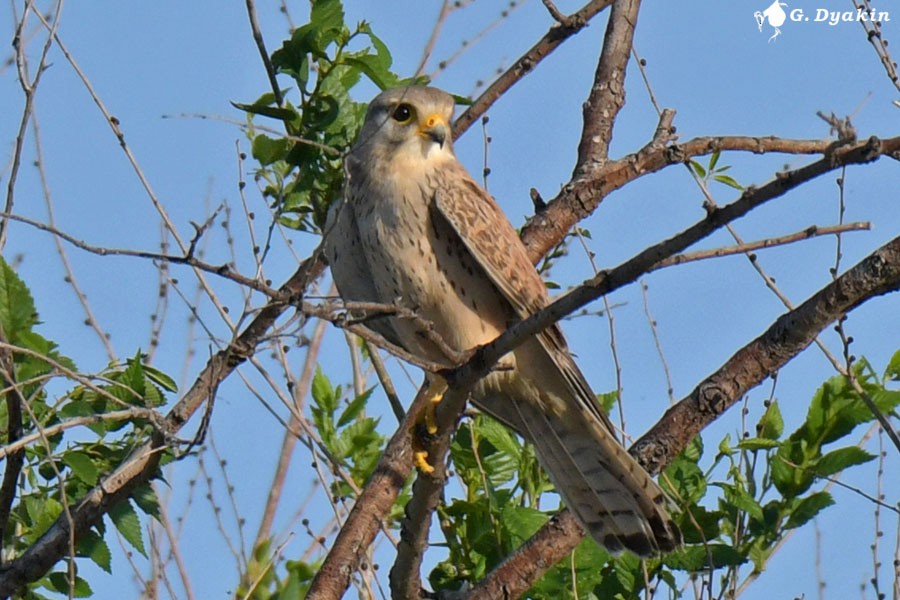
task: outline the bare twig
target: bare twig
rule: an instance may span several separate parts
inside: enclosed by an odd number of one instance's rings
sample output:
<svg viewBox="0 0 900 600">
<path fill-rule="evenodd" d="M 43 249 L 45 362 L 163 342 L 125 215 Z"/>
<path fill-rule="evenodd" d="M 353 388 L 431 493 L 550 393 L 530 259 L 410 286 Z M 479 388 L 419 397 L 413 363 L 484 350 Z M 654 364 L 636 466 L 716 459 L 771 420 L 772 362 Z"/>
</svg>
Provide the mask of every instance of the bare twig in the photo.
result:
<svg viewBox="0 0 900 600">
<path fill-rule="evenodd" d="M 32 114 L 34 96 L 46 67 L 47 58 L 58 28 L 63 4 L 62 0 L 57 0 L 51 13 L 52 25 L 48 23 L 45 17 L 30 3 L 26 3 L 24 12 L 17 24 L 12 42 L 15 52 L 15 58 L 18 74 L 18 80 L 22 88 L 25 99 L 15 143 L 8 181 L 4 212 L 11 213 L 13 209 L 16 185 L 21 162 L 22 152 L 24 148 L 27 126 Z M 23 32 L 30 12 L 32 12 L 40 19 L 49 32 L 41 51 L 34 77 L 30 78 Z M 6 217 L 0 220 L 0 252 L 5 247 L 9 222 Z"/>
<path fill-rule="evenodd" d="M 839 235 L 844 232 L 855 231 L 867 231 L 871 229 L 871 222 L 855 222 L 841 225 L 823 227 L 813 225 L 801 231 L 786 235 L 766 239 L 754 242 L 741 243 L 737 245 L 675 255 L 656 264 L 652 270 L 656 270 L 693 261 L 736 255 L 793 243 L 804 240 L 826 235 Z"/>
</svg>

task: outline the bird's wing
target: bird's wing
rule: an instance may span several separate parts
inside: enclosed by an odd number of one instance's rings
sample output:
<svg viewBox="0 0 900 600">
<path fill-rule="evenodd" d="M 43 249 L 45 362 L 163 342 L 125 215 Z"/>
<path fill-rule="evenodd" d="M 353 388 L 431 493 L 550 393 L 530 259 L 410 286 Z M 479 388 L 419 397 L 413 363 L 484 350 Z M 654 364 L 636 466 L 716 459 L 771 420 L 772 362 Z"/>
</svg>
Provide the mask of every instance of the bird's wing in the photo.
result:
<svg viewBox="0 0 900 600">
<path fill-rule="evenodd" d="M 438 213 L 456 233 L 487 276 L 513 308 L 520 319 L 526 318 L 547 305 L 548 297 L 544 283 L 534 267 L 520 238 L 494 199 L 477 184 L 458 162 L 442 170 L 442 178 L 434 199 L 434 205 Z M 535 336 L 559 369 L 572 393 L 572 397 L 577 398 L 581 409 L 601 421 L 612 432 L 614 427 L 602 410 L 584 377 L 572 359 L 560 329 L 554 324 Z"/>
<path fill-rule="evenodd" d="M 325 256 L 328 263 L 332 266 L 340 260 L 343 268 L 339 270 L 332 269 L 332 276 L 344 301 L 379 302 L 379 295 L 373 282 L 371 265 L 368 264 L 366 253 L 348 246 L 360 243 L 360 235 L 352 203 L 341 199 L 332 204 L 328 214 L 324 231 Z M 398 347 L 403 347 L 391 324 L 391 318 L 384 316 L 376 316 L 364 321 L 365 325 Z"/>
</svg>

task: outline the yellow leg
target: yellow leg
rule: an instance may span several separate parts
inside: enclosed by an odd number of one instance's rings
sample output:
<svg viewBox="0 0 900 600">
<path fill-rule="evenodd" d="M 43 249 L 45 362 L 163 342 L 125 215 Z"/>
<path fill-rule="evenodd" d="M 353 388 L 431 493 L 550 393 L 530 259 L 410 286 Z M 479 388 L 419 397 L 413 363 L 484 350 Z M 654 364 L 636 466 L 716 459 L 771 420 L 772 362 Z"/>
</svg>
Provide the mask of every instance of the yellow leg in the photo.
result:
<svg viewBox="0 0 900 600">
<path fill-rule="evenodd" d="M 446 382 L 442 377 L 434 375 L 430 380 L 426 393 L 428 400 L 422 416 L 417 423 L 413 433 L 414 465 L 424 473 L 429 474 L 434 471 L 434 467 L 428 463 L 428 451 L 424 449 L 422 442 L 419 436 L 420 426 L 424 425 L 424 433 L 430 436 L 436 435 L 438 428 L 436 414 L 436 409 L 448 387 Z"/>
<path fill-rule="evenodd" d="M 436 415 L 436 409 L 448 388 L 446 380 L 439 376 L 434 376 L 430 383 L 426 392 L 429 401 L 424 410 L 424 419 L 427 432 L 431 435 L 437 434 L 438 429 Z"/>
</svg>

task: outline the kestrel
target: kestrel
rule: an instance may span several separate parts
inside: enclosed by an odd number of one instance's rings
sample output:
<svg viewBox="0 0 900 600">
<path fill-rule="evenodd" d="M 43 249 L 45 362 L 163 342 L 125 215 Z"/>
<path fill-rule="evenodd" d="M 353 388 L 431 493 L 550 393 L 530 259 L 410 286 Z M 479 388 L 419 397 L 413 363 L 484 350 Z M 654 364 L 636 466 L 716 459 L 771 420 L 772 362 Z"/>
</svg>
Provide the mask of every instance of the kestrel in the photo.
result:
<svg viewBox="0 0 900 600">
<path fill-rule="evenodd" d="M 406 87 L 383 92 L 370 103 L 362 129 L 346 160 L 347 185 L 344 197 L 331 208 L 325 230 L 325 253 L 343 300 L 400 305 L 418 312 L 451 349 L 464 351 L 492 341 L 515 322 L 529 316 L 549 303 L 544 283 L 530 261 L 523 243 L 493 198 L 476 183 L 454 155 L 450 126 L 454 105 L 452 96 L 433 87 Z M 645 557 L 680 545 L 680 533 L 666 512 L 663 491 L 614 438 L 613 427 L 572 358 L 559 327 L 553 326 L 521 344 L 475 387 L 471 397 L 477 407 L 506 424 L 534 445 L 538 458 L 567 506 L 596 541 L 614 553 L 626 549 Z M 383 316 L 366 321 L 369 327 L 414 356 L 453 367 L 451 359 L 409 319 Z"/>
</svg>

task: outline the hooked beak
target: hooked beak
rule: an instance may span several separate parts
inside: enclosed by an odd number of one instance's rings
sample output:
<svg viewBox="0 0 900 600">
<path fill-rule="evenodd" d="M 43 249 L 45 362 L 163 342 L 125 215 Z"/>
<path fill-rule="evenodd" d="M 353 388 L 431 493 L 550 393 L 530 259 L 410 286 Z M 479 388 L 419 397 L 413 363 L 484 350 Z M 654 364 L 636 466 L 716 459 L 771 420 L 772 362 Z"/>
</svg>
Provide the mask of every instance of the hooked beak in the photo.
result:
<svg viewBox="0 0 900 600">
<path fill-rule="evenodd" d="M 419 134 L 429 138 L 438 144 L 442 148 L 449 135 L 450 129 L 449 125 L 442 115 L 436 113 L 429 116 L 419 127 Z"/>
</svg>

